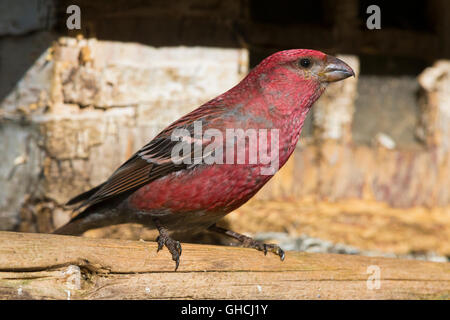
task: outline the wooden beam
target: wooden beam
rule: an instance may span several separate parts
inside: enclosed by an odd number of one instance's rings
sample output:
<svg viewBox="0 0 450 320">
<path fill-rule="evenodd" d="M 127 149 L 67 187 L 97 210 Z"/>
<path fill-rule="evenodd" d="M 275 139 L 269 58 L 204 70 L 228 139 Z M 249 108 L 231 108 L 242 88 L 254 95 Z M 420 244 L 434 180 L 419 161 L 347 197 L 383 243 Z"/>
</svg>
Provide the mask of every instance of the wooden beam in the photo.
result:
<svg viewBox="0 0 450 320">
<path fill-rule="evenodd" d="M 450 294 L 450 264 L 407 260 L 341 255 L 288 252 L 284 263 L 272 254 L 266 256 L 252 249 L 203 245 L 184 244 L 180 267 L 177 272 L 173 272 L 174 264 L 166 250 L 156 253 L 156 243 L 106 239 L 100 239 L 42 234 L 0 232 L 0 299 L 174 299 L 389 299 L 405 299 L 416 298 L 447 299 Z M 380 272 L 380 289 L 368 289 L 368 266 L 376 266 Z"/>
</svg>

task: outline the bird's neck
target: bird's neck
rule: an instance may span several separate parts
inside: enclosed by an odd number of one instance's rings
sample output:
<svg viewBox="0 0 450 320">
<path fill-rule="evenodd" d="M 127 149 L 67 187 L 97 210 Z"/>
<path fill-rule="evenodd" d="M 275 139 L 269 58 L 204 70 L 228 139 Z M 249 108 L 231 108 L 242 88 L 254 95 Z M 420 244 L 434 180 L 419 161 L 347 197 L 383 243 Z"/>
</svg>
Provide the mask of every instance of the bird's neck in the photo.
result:
<svg viewBox="0 0 450 320">
<path fill-rule="evenodd" d="M 286 162 L 294 150 L 299 138 L 306 117 L 313 104 L 326 88 L 313 79 L 303 79 L 298 73 L 286 68 L 265 72 L 252 72 L 238 85 L 222 96 L 218 98 L 222 104 L 231 106 L 230 113 L 248 128 L 254 128 L 277 129 L 279 138 L 279 160 L 280 167 Z"/>
<path fill-rule="evenodd" d="M 279 129 L 279 137 L 280 141 L 279 146 L 280 167 L 286 162 L 294 150 L 299 139 L 304 122 L 314 102 L 318 99 L 326 88 L 314 79 L 304 79 L 296 72 L 286 68 L 281 68 L 266 74 L 262 73 L 254 84 L 256 84 L 255 90 L 259 93 L 265 106 L 261 111 L 273 121 L 273 128 Z"/>
</svg>

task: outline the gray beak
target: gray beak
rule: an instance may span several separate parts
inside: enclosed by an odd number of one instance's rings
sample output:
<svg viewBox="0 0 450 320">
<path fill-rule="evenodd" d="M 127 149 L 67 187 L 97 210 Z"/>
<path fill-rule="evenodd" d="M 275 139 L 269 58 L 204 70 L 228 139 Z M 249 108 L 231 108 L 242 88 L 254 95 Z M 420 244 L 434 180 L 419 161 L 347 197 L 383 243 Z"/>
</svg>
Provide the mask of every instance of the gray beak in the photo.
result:
<svg viewBox="0 0 450 320">
<path fill-rule="evenodd" d="M 351 76 L 355 76 L 353 69 L 343 61 L 332 56 L 328 55 L 326 65 L 323 73 L 324 81 L 329 82 L 334 82 L 342 80 L 347 78 Z"/>
</svg>

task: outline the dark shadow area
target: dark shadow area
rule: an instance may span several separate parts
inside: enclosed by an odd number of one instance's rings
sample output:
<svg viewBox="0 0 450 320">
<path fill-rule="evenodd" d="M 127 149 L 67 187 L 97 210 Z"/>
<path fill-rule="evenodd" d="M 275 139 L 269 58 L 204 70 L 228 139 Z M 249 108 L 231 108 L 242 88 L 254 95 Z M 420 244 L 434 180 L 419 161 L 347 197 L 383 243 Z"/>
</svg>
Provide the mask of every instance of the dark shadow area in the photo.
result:
<svg viewBox="0 0 450 320">
<path fill-rule="evenodd" d="M 0 102 L 8 95 L 23 77 L 28 69 L 32 66 L 38 57 L 46 51 L 51 46 L 53 41 L 58 38 L 59 34 L 55 30 L 55 26 L 54 5 L 52 1 L 30 1 L 26 2 L 22 1 L 4 1 L 0 7 Z"/>
<path fill-rule="evenodd" d="M 376 75 L 381 76 L 385 75 L 396 76 L 417 76 L 429 65 L 425 59 L 410 57 L 381 56 L 372 55 L 359 55 L 360 65 L 360 76 Z"/>
<path fill-rule="evenodd" d="M 285 0 L 279 1 L 274 6 L 274 2 L 269 0 L 250 0 L 250 7 L 249 5 L 251 19 L 256 22 L 265 23 L 272 23 L 284 25 L 301 24 L 305 24 L 327 27 L 331 27 L 331 22 L 326 20 L 326 6 L 324 0 L 310 1 L 289 1 Z"/>
<path fill-rule="evenodd" d="M 384 28 L 395 28 L 405 30 L 413 30 L 423 32 L 436 32 L 435 19 L 433 19 L 433 6 L 431 1 L 423 0 L 412 0 L 405 2 L 400 1 L 378 0 L 359 0 L 359 16 L 363 21 L 367 16 L 366 10 L 371 5 L 376 5 L 380 7 L 382 14 L 382 23 Z"/>
</svg>

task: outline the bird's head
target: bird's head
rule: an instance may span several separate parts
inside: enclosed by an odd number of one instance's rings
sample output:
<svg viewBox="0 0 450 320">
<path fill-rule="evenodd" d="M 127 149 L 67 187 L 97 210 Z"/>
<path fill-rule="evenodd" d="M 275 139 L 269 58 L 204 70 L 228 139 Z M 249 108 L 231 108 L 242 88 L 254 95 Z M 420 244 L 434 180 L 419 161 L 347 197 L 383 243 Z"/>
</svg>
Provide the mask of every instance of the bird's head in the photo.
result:
<svg viewBox="0 0 450 320">
<path fill-rule="evenodd" d="M 297 75 L 298 80 L 307 79 L 311 79 L 324 84 L 337 81 L 342 80 L 355 75 L 351 67 L 341 60 L 337 58 L 319 51 L 304 49 L 292 49 L 278 52 L 264 59 L 255 69 L 259 73 L 268 73 L 277 69 L 288 71 Z"/>
<path fill-rule="evenodd" d="M 260 91 L 265 97 L 266 101 L 288 112 L 296 107 L 310 107 L 315 100 L 319 97 L 329 83 L 339 81 L 355 75 L 351 67 L 341 60 L 316 50 L 300 49 L 294 49 L 277 52 L 266 58 L 257 66 L 251 71 L 248 77 L 252 84 L 257 85 Z"/>
</svg>

